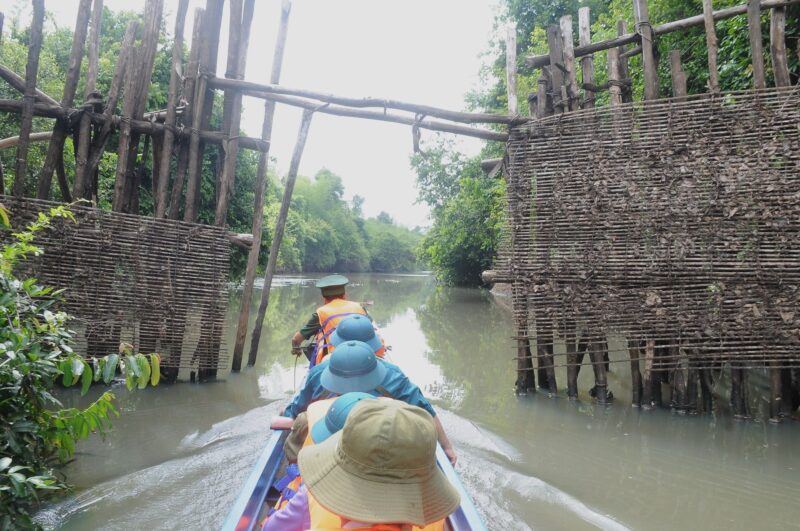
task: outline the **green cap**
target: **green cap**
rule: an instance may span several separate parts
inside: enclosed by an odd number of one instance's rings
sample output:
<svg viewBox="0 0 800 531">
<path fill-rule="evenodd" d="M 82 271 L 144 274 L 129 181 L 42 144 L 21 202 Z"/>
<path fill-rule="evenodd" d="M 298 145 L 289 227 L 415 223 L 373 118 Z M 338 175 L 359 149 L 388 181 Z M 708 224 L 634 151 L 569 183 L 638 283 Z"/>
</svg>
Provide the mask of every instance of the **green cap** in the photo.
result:
<svg viewBox="0 0 800 531">
<path fill-rule="evenodd" d="M 343 295 L 345 291 L 345 287 L 349 282 L 347 277 L 340 275 L 329 275 L 319 279 L 316 283 L 316 287 L 322 289 L 322 296 L 328 296 Z"/>
</svg>

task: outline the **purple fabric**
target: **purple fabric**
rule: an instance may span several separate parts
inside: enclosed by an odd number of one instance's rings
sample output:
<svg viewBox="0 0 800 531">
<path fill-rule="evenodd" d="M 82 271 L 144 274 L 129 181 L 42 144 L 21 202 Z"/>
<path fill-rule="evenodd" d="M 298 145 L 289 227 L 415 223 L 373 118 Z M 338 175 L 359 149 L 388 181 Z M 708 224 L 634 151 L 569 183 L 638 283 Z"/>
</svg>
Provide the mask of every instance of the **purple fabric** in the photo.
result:
<svg viewBox="0 0 800 531">
<path fill-rule="evenodd" d="M 310 528 L 310 515 L 308 505 L 308 492 L 305 485 L 302 483 L 297 492 L 287 504 L 282 509 L 277 511 L 270 516 L 263 527 L 261 531 L 303 531 Z"/>
</svg>

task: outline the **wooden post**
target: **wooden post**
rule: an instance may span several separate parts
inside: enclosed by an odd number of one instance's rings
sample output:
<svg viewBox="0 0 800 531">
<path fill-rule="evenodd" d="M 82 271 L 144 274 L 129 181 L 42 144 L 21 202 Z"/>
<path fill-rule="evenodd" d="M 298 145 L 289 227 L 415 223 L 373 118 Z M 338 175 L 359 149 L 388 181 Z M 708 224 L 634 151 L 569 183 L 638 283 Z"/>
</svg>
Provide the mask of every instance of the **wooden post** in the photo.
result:
<svg viewBox="0 0 800 531">
<path fill-rule="evenodd" d="M 731 402 L 734 418 L 739 419 L 747 418 L 748 414 L 746 387 L 746 371 L 738 366 L 738 363 L 731 363 Z"/>
<path fill-rule="evenodd" d="M 579 46 L 585 46 L 591 44 L 591 32 L 590 7 L 581 7 L 578 12 L 579 14 Z M 581 58 L 582 81 L 585 84 L 595 85 L 593 58 L 590 54 Z M 595 103 L 595 93 L 589 89 L 585 89 L 585 95 L 583 103 L 583 108 L 593 108 Z"/>
<path fill-rule="evenodd" d="M 252 335 L 248 366 L 254 366 L 257 356 L 259 342 L 267 307 L 269 302 L 271 285 L 275 271 L 289 208 L 300 162 L 314 111 L 304 110 L 297 140 L 292 157 L 276 225 L 273 235 L 269 257 L 266 269 L 260 303 Z"/>
<path fill-rule="evenodd" d="M 791 85 L 787 56 L 785 32 L 785 21 L 786 13 L 785 8 L 773 8 L 770 12 L 770 48 L 775 84 L 776 87 L 782 87 Z"/>
<path fill-rule="evenodd" d="M 622 104 L 622 96 L 621 83 L 619 69 L 619 50 L 616 48 L 612 48 L 607 51 L 608 70 L 609 93 L 611 106 L 618 106 Z"/>
<path fill-rule="evenodd" d="M 94 96 L 99 65 L 99 55 L 100 35 L 104 0 L 94 0 L 91 19 L 88 49 L 88 63 L 87 76 L 84 91 L 84 106 L 88 105 Z M 85 111 L 81 118 L 79 128 L 75 175 L 72 194 L 73 198 L 79 199 L 90 197 L 87 175 L 87 162 L 91 140 L 91 118 Z"/>
<path fill-rule="evenodd" d="M 163 137 L 160 162 L 158 170 L 159 181 L 154 196 L 154 217 L 159 218 L 165 217 L 167 206 L 167 195 L 169 180 L 169 173 L 175 136 L 174 131 L 176 120 L 176 111 L 178 100 L 179 85 L 181 80 L 179 71 L 181 67 L 183 58 L 183 39 L 185 19 L 188 8 L 188 0 L 180 0 L 178 6 L 175 25 L 172 55 L 172 63 L 168 93 L 167 112 L 164 123 L 165 127 Z"/>
<path fill-rule="evenodd" d="M 751 48 L 751 53 L 753 77 L 753 87 L 756 89 L 762 89 L 766 88 L 765 73 L 760 18 L 760 0 L 748 0 L 747 5 L 748 30 Z"/>
<path fill-rule="evenodd" d="M 248 255 L 248 259 L 242 291 L 242 300 L 240 308 L 233 354 L 232 371 L 240 370 L 247 330 L 254 280 L 259 258 L 263 227 L 264 215 L 263 211 L 267 177 L 269 151 L 260 153 L 256 176 L 254 208 L 252 227 L 253 238 Z M 291 8 L 291 0 L 283 0 L 278 34 L 274 51 L 270 80 L 270 84 L 279 84 L 280 80 L 284 53 L 288 32 L 288 25 Z M 271 141 L 272 128 L 276 103 L 271 101 L 265 101 L 261 139 L 267 142 Z M 257 355 L 257 343 L 256 353 L 249 356 L 254 360 Z"/>
<path fill-rule="evenodd" d="M 717 61 L 718 46 L 714 20 L 712 0 L 703 0 L 703 10 L 707 48 L 709 75 L 709 89 L 714 94 L 718 94 L 720 91 Z"/>
<path fill-rule="evenodd" d="M 687 82 L 686 75 L 682 68 L 681 61 L 681 54 L 679 50 L 670 50 L 669 55 L 672 84 L 673 97 L 680 101 L 684 100 L 687 94 Z"/>
<path fill-rule="evenodd" d="M 61 103 L 62 107 L 72 107 L 80 76 L 80 70 L 86 38 L 88 24 L 91 12 L 91 0 L 80 0 L 75 28 Z M 46 155 L 44 165 L 38 177 L 37 198 L 42 199 L 49 199 L 53 172 L 57 164 L 59 154 L 63 154 L 65 140 L 68 134 L 67 125 L 58 119 L 55 124 Z M 64 202 L 71 202 L 71 193 L 67 185 L 59 180 L 62 196 Z"/>
<path fill-rule="evenodd" d="M 514 115 L 518 114 L 517 88 L 517 66 L 516 61 L 517 57 L 516 50 L 517 47 L 516 26 L 509 24 L 506 29 L 506 81 L 507 89 L 508 109 L 509 115 Z"/>
<path fill-rule="evenodd" d="M 577 83 L 574 50 L 574 44 L 572 22 L 572 17 L 568 15 L 560 17 L 560 28 L 562 39 L 562 52 L 565 70 L 566 70 L 565 81 L 569 101 L 568 104 L 569 110 L 578 110 L 580 106 L 579 103 L 579 95 Z"/>
<path fill-rule="evenodd" d="M 784 411 L 783 404 L 783 381 L 780 366 L 782 362 L 776 361 L 770 361 L 771 366 L 769 371 L 770 377 L 770 392 L 769 421 L 773 423 L 777 423 L 782 421 L 782 415 Z"/>
<path fill-rule="evenodd" d="M 578 391 L 577 380 L 579 369 L 577 357 L 576 323 L 574 319 L 567 318 L 565 324 L 565 333 L 564 333 L 566 348 L 567 372 L 567 394 L 569 399 L 578 399 Z"/>
<path fill-rule="evenodd" d="M 16 170 L 13 188 L 13 194 L 21 198 L 24 194 L 27 171 L 27 159 L 29 147 L 29 137 L 32 128 L 33 108 L 36 97 L 36 87 L 39 58 L 42 42 L 42 30 L 44 15 L 44 0 L 33 0 L 33 14 L 26 67 L 25 90 L 23 98 L 24 103 L 21 117 L 20 136 L 16 157 Z"/>
<path fill-rule="evenodd" d="M 628 347 L 631 369 L 632 405 L 634 407 L 640 407 L 642 403 L 642 393 L 643 389 L 642 376 L 640 370 L 640 359 L 642 356 L 641 342 L 636 339 L 628 339 Z"/>
<path fill-rule="evenodd" d="M 647 339 L 645 345 L 645 359 L 644 368 L 643 387 L 641 407 L 645 409 L 651 409 L 653 406 L 653 395 L 654 383 L 653 372 L 655 352 L 655 341 L 651 339 Z M 656 380 L 657 385 L 661 384 Z"/>
<path fill-rule="evenodd" d="M 218 199 L 214 223 L 218 226 L 224 226 L 226 222 L 229 203 L 235 181 L 236 164 L 238 153 L 242 105 L 242 92 L 234 91 L 232 98 L 232 104 L 228 134 L 225 152 L 225 156 L 218 194 Z M 238 43 L 239 51 L 234 59 L 235 63 L 230 71 L 230 76 L 226 72 L 226 77 L 233 77 L 237 79 L 243 79 L 245 70 L 247 50 L 251 25 L 253 16 L 254 0 L 246 0 L 243 15 L 239 25 L 240 38 Z"/>
<path fill-rule="evenodd" d="M 556 25 L 552 25 L 548 27 L 547 33 L 551 67 L 550 73 L 552 105 L 555 113 L 562 113 L 568 111 L 568 101 L 564 101 L 562 90 L 565 82 L 563 70 L 564 62 L 560 27 Z"/>
<path fill-rule="evenodd" d="M 195 86 L 198 74 L 199 56 L 201 46 L 204 10 L 196 7 L 193 22 L 192 44 L 188 63 L 184 73 L 183 95 L 185 103 L 182 119 L 183 125 L 191 130 L 193 125 Z M 169 219 L 179 219 L 181 201 L 189 163 L 189 143 L 183 140 L 180 144 L 175 180 L 172 188 L 168 215 Z"/>
<path fill-rule="evenodd" d="M 552 114 L 552 101 L 549 95 L 552 89 L 552 84 L 550 78 L 550 67 L 543 67 L 541 70 L 541 74 L 538 80 L 537 102 L 536 117 L 541 118 Z"/>
<path fill-rule="evenodd" d="M 634 8 L 634 16 L 636 24 L 636 31 L 641 35 L 641 39 L 644 73 L 645 88 L 644 97 L 647 100 L 654 100 L 658 98 L 659 92 L 659 84 L 655 51 L 654 34 L 653 29 L 649 21 L 648 7 L 647 0 L 634 0 L 633 4 Z"/>
<path fill-rule="evenodd" d="M 594 371 L 596 399 L 599 404 L 604 404 L 608 403 L 607 374 L 604 353 L 606 341 L 598 335 L 592 342 L 590 349 L 590 357 Z"/>
<path fill-rule="evenodd" d="M 623 44 L 618 46 L 619 60 L 619 77 L 620 81 L 625 80 L 627 81 L 630 78 L 628 64 L 628 58 L 623 56 L 627 49 L 627 45 Z M 630 85 L 628 85 L 620 88 L 622 95 L 622 103 L 628 103 L 633 101 L 632 90 Z M 627 34 L 627 22 L 624 20 L 617 20 L 617 35 L 620 36 Z"/>
<path fill-rule="evenodd" d="M 202 175 L 202 162 L 203 150 L 198 131 L 208 127 L 213 99 L 213 94 L 207 88 L 207 78 L 205 74 L 216 71 L 216 65 L 220 30 L 219 23 L 221 16 L 223 4 L 223 0 L 207 0 L 206 8 L 203 17 L 202 46 L 200 50 L 199 65 L 199 76 L 196 82 L 193 106 L 194 110 L 192 121 L 193 125 L 191 131 L 189 153 L 188 175 L 184 216 L 184 221 L 196 223 L 197 219 L 200 197 L 200 182 Z"/>
</svg>

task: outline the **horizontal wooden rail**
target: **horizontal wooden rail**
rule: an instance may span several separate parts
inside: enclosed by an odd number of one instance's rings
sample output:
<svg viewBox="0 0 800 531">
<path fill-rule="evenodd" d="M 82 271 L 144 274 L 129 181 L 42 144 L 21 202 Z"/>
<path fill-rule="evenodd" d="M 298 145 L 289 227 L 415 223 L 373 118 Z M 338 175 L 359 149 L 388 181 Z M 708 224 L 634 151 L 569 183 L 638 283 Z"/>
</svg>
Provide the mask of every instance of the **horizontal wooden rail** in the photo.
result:
<svg viewBox="0 0 800 531">
<path fill-rule="evenodd" d="M 36 142 L 49 140 L 52 136 L 52 131 L 46 131 L 44 132 L 35 132 L 30 134 L 29 139 L 30 142 Z M 20 136 L 12 136 L 0 140 L 0 149 L 12 147 L 16 147 L 19 142 Z"/>
<path fill-rule="evenodd" d="M 523 123 L 527 120 L 518 116 L 504 115 L 488 113 L 474 113 L 454 111 L 440 108 L 388 99 L 374 98 L 356 98 L 340 96 L 302 89 L 293 88 L 274 84 L 260 84 L 252 82 L 208 76 L 208 86 L 215 89 L 244 91 L 257 98 L 262 94 L 278 94 L 301 97 L 346 107 L 365 108 L 378 108 L 400 110 L 456 122 L 473 124 L 482 123 L 495 123 L 511 125 Z"/>
<path fill-rule="evenodd" d="M 629 33 L 613 39 L 574 48 L 575 57 L 582 57 L 599 51 L 606 50 L 639 41 L 641 37 L 636 33 Z M 704 25 L 704 16 L 702 14 L 652 27 L 656 36 L 670 33 Z M 712 12 L 715 21 L 729 18 L 747 13 L 746 3 Z M 761 0 L 760 5 L 761 11 L 800 3 L 800 0 Z M 539 55 L 537 56 L 529 56 L 524 60 L 527 66 L 533 68 L 540 68 L 550 64 L 550 55 Z"/>
<path fill-rule="evenodd" d="M 82 111 L 45 103 L 34 103 L 34 116 L 66 120 L 77 122 Z M 130 120 L 132 131 L 152 135 L 159 135 L 163 133 L 165 126 L 161 123 L 145 120 Z M 266 151 L 269 143 L 250 137 L 239 137 L 240 147 L 257 151 Z M 220 145 L 227 140 L 227 135 L 216 131 L 199 131 L 198 133 L 201 139 L 211 143 Z M 16 113 L 21 113 L 23 102 L 15 100 L 0 100 L 0 111 Z M 103 114 L 95 113 L 88 113 L 94 124 L 105 124 L 106 118 Z M 113 127 L 117 128 L 124 118 L 115 115 L 111 118 Z M 175 131 L 179 137 L 189 137 L 190 131 L 189 129 Z"/>
</svg>

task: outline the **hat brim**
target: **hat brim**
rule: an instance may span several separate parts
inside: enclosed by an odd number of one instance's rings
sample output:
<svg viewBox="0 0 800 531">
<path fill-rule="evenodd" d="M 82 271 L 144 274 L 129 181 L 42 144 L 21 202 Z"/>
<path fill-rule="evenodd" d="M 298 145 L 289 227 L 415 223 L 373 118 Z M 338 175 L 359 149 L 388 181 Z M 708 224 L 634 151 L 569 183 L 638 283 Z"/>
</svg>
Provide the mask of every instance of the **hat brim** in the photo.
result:
<svg viewBox="0 0 800 531">
<path fill-rule="evenodd" d="M 373 338 L 368 341 L 361 341 L 368 345 L 372 350 L 373 353 L 377 352 L 382 346 L 382 342 L 376 333 Z M 329 342 L 335 347 L 342 343 L 349 341 L 341 337 L 338 333 L 338 329 L 335 329 L 329 338 Z"/>
<path fill-rule="evenodd" d="M 427 479 L 416 482 L 399 482 L 388 477 L 385 483 L 369 480 L 347 472 L 339 464 L 337 459 L 338 445 L 343 433 L 339 432 L 320 444 L 304 448 L 299 455 L 299 466 L 305 483 L 311 494 L 323 507 L 336 514 L 349 519 L 372 523 L 407 523 L 422 526 L 441 520 L 456 510 L 460 503 L 460 495 L 436 465 Z"/>
<path fill-rule="evenodd" d="M 347 378 L 333 374 L 330 369 L 330 362 L 325 368 L 322 373 L 320 381 L 323 387 L 329 391 L 341 395 L 350 392 L 368 392 L 372 391 L 382 383 L 385 377 L 387 369 L 379 359 L 374 370 L 364 375 L 348 377 Z"/>
</svg>

